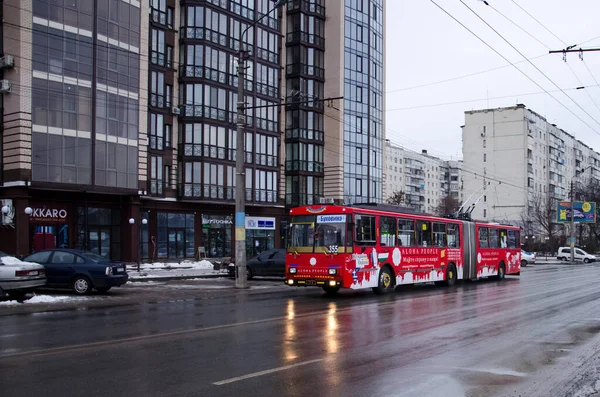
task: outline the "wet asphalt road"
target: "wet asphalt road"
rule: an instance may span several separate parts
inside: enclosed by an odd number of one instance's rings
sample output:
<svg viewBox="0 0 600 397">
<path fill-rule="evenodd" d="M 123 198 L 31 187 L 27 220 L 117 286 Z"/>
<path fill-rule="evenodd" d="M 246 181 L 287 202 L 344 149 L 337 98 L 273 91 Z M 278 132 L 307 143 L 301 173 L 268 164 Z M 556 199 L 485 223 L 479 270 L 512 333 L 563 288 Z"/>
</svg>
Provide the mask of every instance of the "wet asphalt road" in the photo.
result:
<svg viewBox="0 0 600 397">
<path fill-rule="evenodd" d="M 396 293 L 378 298 L 370 292 L 347 292 L 330 299 L 315 289 L 278 289 L 270 293 L 248 294 L 110 308 L 0 316 L 0 394 L 7 396 L 268 396 L 534 396 L 568 396 L 596 378 L 595 369 L 600 351 L 600 265 L 549 265 L 524 268 L 521 277 L 508 278 L 503 282 L 485 280 L 447 288 L 428 286 L 402 288 Z"/>
</svg>

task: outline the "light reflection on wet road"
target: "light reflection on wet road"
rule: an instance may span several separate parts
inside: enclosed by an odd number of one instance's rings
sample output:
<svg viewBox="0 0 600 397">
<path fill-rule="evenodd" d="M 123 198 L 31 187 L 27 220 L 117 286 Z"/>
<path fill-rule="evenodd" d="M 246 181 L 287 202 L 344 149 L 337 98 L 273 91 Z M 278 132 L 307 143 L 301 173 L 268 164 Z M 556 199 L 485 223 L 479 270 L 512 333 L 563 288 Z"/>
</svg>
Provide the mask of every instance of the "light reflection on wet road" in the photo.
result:
<svg viewBox="0 0 600 397">
<path fill-rule="evenodd" d="M 600 329 L 599 288 L 600 265 L 573 266 L 547 266 L 527 267 L 520 278 L 508 278 L 504 282 L 488 281 L 464 283 L 452 289 L 427 286 L 402 288 L 398 293 L 380 297 L 367 293 L 344 293 L 336 298 L 326 297 L 315 289 L 278 291 L 268 294 L 231 296 L 207 300 L 146 304 L 135 306 L 0 317 L 3 332 L 0 336 L 0 385 L 3 395 L 18 396 L 42 395 L 49 396 L 80 395 L 72 390 L 85 390 L 86 396 L 329 396 L 482 396 L 512 393 L 553 368 L 556 363 L 595 340 Z"/>
</svg>

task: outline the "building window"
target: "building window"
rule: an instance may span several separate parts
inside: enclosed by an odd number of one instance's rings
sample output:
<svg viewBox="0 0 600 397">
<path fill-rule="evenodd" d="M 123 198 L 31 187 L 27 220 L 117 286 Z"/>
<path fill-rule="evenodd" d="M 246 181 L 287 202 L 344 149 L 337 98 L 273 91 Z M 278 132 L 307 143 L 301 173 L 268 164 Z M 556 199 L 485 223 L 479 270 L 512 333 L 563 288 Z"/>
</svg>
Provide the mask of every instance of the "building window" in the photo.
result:
<svg viewBox="0 0 600 397">
<path fill-rule="evenodd" d="M 486 139 L 484 139 L 483 142 L 483 148 L 486 148 Z"/>
<path fill-rule="evenodd" d="M 184 191 L 183 195 L 186 197 L 201 197 L 202 192 L 201 185 L 201 162 L 186 162 L 185 164 L 184 187 L 183 185 Z"/>
<path fill-rule="evenodd" d="M 356 38 L 357 42 L 362 42 L 363 40 L 363 29 L 362 25 L 358 25 L 357 23 L 356 28 Z"/>
<path fill-rule="evenodd" d="M 151 20 L 155 23 L 165 25 L 171 29 L 173 28 L 173 9 L 166 6 L 166 0 L 150 0 L 151 14 Z"/>
<path fill-rule="evenodd" d="M 363 57 L 358 55 L 356 57 L 356 66 L 355 70 L 358 72 L 362 73 L 363 71 Z"/>
<path fill-rule="evenodd" d="M 362 148 L 358 147 L 356 149 L 356 164 L 362 164 Z"/>
<path fill-rule="evenodd" d="M 164 73 L 155 71 L 151 71 L 151 88 L 150 105 L 154 107 L 163 108 L 166 106 L 165 100 L 165 86 Z"/>
<path fill-rule="evenodd" d="M 174 213 L 169 213 L 157 212 L 157 258 L 191 258 L 195 257 L 194 224 L 194 214 Z"/>
<path fill-rule="evenodd" d="M 164 129 L 164 140 L 165 148 L 171 148 L 172 132 L 172 126 L 167 124 L 165 124 Z"/>
<path fill-rule="evenodd" d="M 163 124 L 164 116 L 160 114 L 156 114 L 152 113 L 150 116 L 150 148 L 156 150 L 163 150 L 164 146 L 164 135 L 163 137 L 164 126 Z"/>
<path fill-rule="evenodd" d="M 151 35 L 151 63 L 157 65 L 162 66 L 166 66 L 166 54 L 165 33 L 163 30 L 152 28 Z"/>
<path fill-rule="evenodd" d="M 356 179 L 355 184 L 355 195 L 358 196 L 362 196 L 362 179 Z"/>
<path fill-rule="evenodd" d="M 483 155 L 483 161 L 486 162 L 487 161 L 487 157 L 485 152 Z"/>
<path fill-rule="evenodd" d="M 267 171 L 255 169 L 255 201 L 260 202 L 277 202 L 277 192 L 278 190 L 277 185 L 279 180 L 278 177 L 278 173 L 274 171 Z"/>
<path fill-rule="evenodd" d="M 356 101 L 360 103 L 364 102 L 363 101 L 363 90 L 361 86 L 356 86 Z"/>
<path fill-rule="evenodd" d="M 205 198 L 218 199 L 224 199 L 225 185 L 225 177 L 224 179 L 225 171 L 225 166 L 220 164 L 205 163 L 202 164 L 204 169 L 203 190 L 203 195 Z"/>
<path fill-rule="evenodd" d="M 150 156 L 150 194 L 163 194 L 163 160 L 161 156 Z"/>
</svg>

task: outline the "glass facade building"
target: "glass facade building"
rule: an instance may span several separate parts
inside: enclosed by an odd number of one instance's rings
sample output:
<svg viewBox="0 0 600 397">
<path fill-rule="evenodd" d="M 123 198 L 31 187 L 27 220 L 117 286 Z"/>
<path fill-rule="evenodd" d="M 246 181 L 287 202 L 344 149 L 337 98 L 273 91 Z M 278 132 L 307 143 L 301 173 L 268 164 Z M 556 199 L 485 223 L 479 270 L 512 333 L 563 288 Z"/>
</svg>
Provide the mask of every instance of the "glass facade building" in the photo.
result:
<svg viewBox="0 0 600 397">
<path fill-rule="evenodd" d="M 285 68 L 287 88 L 286 97 L 286 122 L 285 126 L 286 152 L 285 171 L 286 205 L 290 207 L 318 203 L 318 198 L 323 196 L 324 170 L 324 88 L 325 74 L 324 70 L 325 54 L 325 0 L 294 0 L 287 4 L 286 21 L 286 63 Z"/>
<path fill-rule="evenodd" d="M 138 189 L 138 151 L 140 40 L 140 2 L 124 2 L 119 0 L 66 2 L 59 0 L 33 0 L 32 58 L 32 181 Z"/>
<path fill-rule="evenodd" d="M 235 197 L 235 172 L 237 96 L 237 59 L 241 40 L 245 43 L 249 55 L 246 84 L 247 125 L 245 133 L 246 185 L 246 199 L 248 203 L 278 204 L 280 129 L 279 119 L 280 109 L 279 29 L 278 12 L 273 12 L 254 27 L 249 27 L 253 20 L 270 11 L 274 4 L 269 0 L 194 1 L 186 0 L 181 2 L 181 15 L 179 63 L 179 96 L 178 101 L 181 111 L 179 127 L 179 197 L 188 200 L 234 203 Z M 247 29 L 244 37 L 239 37 Z"/>
<path fill-rule="evenodd" d="M 383 60 L 383 0 L 345 0 L 344 9 L 344 128 L 344 197 L 352 202 L 382 202 L 382 169 L 384 138 L 383 123 L 383 81 L 384 77 Z"/>
</svg>

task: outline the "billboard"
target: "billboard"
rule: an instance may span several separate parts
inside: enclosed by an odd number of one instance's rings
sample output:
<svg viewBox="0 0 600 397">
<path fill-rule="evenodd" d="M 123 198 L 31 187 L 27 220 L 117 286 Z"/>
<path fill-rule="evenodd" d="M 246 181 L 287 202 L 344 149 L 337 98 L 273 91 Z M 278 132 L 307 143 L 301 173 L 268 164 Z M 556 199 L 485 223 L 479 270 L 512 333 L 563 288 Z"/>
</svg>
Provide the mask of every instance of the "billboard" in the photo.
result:
<svg viewBox="0 0 600 397">
<path fill-rule="evenodd" d="M 573 203 L 573 211 L 571 211 L 571 202 L 559 202 L 557 210 L 557 222 L 561 223 L 570 222 L 571 220 L 571 213 L 574 212 L 574 223 L 596 223 L 596 202 L 585 202 L 577 201 Z"/>
</svg>

